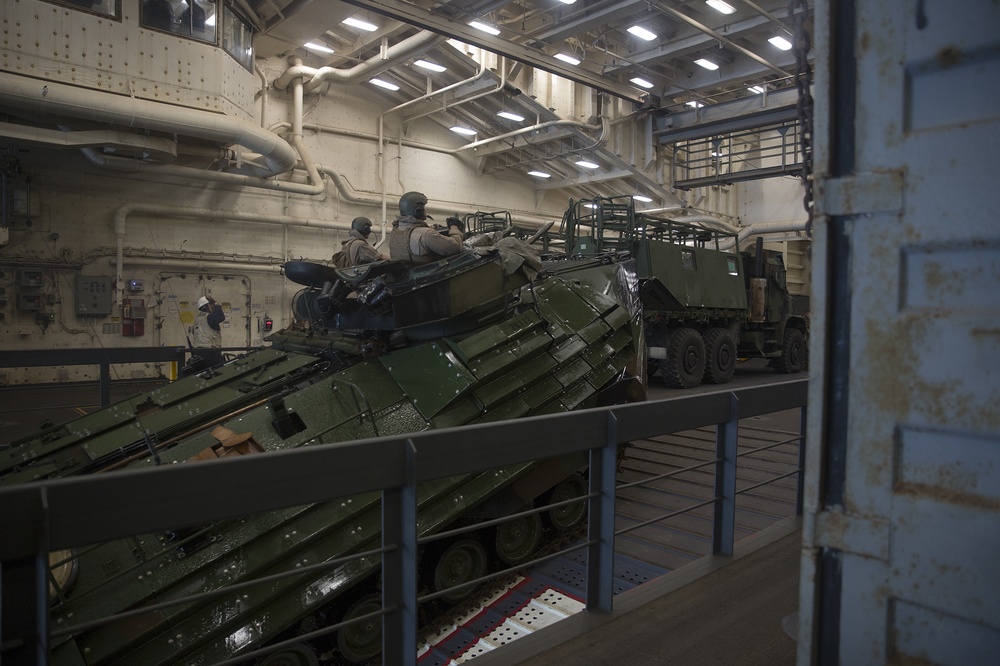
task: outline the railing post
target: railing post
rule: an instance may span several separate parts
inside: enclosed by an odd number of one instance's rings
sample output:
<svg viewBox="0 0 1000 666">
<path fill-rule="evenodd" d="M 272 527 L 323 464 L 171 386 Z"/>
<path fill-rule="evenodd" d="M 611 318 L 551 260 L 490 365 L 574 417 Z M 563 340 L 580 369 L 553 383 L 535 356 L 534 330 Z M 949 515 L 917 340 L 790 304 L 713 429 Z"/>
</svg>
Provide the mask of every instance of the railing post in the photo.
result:
<svg viewBox="0 0 1000 666">
<path fill-rule="evenodd" d="M 797 487 L 796 504 L 796 514 L 802 516 L 804 496 L 804 480 L 805 474 L 806 452 L 807 412 L 807 406 L 803 405 L 800 411 L 800 430 L 798 466 L 799 470 Z"/>
<path fill-rule="evenodd" d="M 604 446 L 590 450 L 589 491 L 593 496 L 588 501 L 588 539 L 595 542 L 588 547 L 586 607 L 588 611 L 598 610 L 608 612 L 612 611 L 614 559 L 615 501 L 617 450 L 617 421 L 613 412 L 608 412 L 607 438 Z"/>
<path fill-rule="evenodd" d="M 739 400 L 735 394 L 730 394 L 730 421 L 717 424 L 716 450 L 715 493 L 716 501 L 714 507 L 713 536 L 713 555 L 732 555 L 734 545 L 737 456 L 739 415 Z"/>
<path fill-rule="evenodd" d="M 48 512 L 44 488 L 33 494 L 21 507 L 10 507 L 29 533 L 34 553 L 29 555 L 8 557 L 0 561 L 0 662 L 5 666 L 32 666 L 49 663 L 49 617 L 48 570 L 49 550 Z"/>
<path fill-rule="evenodd" d="M 393 607 L 397 609 L 382 616 L 382 663 L 415 666 L 417 654 L 417 549 L 416 452 L 412 439 L 408 439 L 405 446 L 406 466 L 406 479 L 403 487 L 382 490 L 382 546 L 388 549 L 382 556 L 382 608 Z"/>
</svg>

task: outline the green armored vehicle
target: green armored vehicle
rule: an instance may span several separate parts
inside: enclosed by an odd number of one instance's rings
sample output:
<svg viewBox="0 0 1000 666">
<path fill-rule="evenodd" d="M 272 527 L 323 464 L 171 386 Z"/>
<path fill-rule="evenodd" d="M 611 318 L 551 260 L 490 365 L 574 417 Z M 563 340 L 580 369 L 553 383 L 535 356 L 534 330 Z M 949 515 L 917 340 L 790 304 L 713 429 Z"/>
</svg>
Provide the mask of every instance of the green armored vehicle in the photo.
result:
<svg viewBox="0 0 1000 666">
<path fill-rule="evenodd" d="M 273 334 L 269 347 L 12 444 L 0 457 L 0 485 L 144 466 L 231 457 L 561 411 L 644 397 L 637 316 L 610 293 L 634 283 L 629 263 L 615 262 L 616 283 L 598 291 L 570 275 L 542 272 L 534 252 L 518 239 L 493 237 L 454 257 L 416 268 L 389 261 L 346 270 L 295 261 L 285 265 L 286 276 L 305 287 L 293 300 L 297 326 Z M 363 557 L 310 573 L 281 577 L 307 560 L 319 564 L 380 548 L 380 497 L 376 493 L 163 533 L 147 534 L 51 555 L 50 627 L 82 627 L 51 638 L 52 664 L 211 664 L 378 609 L 379 556 Z M 418 487 L 418 531 L 421 537 L 506 516 L 534 503 L 568 499 L 585 494 L 583 457 L 569 456 L 543 464 L 529 463 L 425 483 Z M 420 557 L 421 587 L 428 591 L 443 591 L 483 575 L 489 568 L 526 562 L 542 539 L 582 523 L 585 510 L 581 503 L 549 510 L 545 526 L 538 515 L 425 544 Z M 280 663 L 360 663 L 376 658 L 381 647 L 379 622 L 357 622 L 326 638 L 270 657 Z M 206 593 L 264 577 L 269 581 L 220 597 Z M 157 604 L 159 610 L 103 623 L 99 618 Z M 471 591 L 459 588 L 443 595 L 452 603 Z"/>
<path fill-rule="evenodd" d="M 763 249 L 760 237 L 752 251 L 739 252 L 737 235 L 636 212 L 631 196 L 571 202 L 562 224 L 569 255 L 586 255 L 622 251 L 636 260 L 650 374 L 673 387 L 690 388 L 704 382 L 721 384 L 732 380 L 738 358 L 753 357 L 768 358 L 779 373 L 798 373 L 807 363 L 808 316 L 804 299 L 789 294 L 782 253 Z"/>
</svg>

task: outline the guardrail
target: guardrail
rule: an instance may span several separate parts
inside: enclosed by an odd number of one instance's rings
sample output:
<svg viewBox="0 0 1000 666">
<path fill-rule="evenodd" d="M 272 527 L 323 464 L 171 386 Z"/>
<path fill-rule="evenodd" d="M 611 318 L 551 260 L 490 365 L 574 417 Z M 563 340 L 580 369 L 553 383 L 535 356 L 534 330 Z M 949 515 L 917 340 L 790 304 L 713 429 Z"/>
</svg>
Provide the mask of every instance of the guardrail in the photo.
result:
<svg viewBox="0 0 1000 666">
<path fill-rule="evenodd" d="M 417 597 L 417 551 L 423 541 L 417 538 L 417 485 L 422 482 L 572 453 L 589 453 L 588 528 L 584 547 L 587 551 L 586 609 L 608 611 L 612 609 L 617 451 L 621 443 L 712 425 L 716 426 L 716 458 L 706 463 L 715 470 L 713 554 L 733 554 L 736 497 L 737 433 L 739 419 L 801 407 L 803 432 L 808 380 L 802 379 L 767 385 L 480 425 L 296 449 L 203 464 L 174 465 L 0 488 L 0 620 L 0 652 L 5 664 L 43 664 L 48 662 L 50 631 L 48 618 L 49 552 L 135 535 L 179 528 L 376 491 L 382 492 L 382 547 L 355 557 L 382 557 L 382 605 L 380 610 L 353 618 L 353 622 L 383 616 L 383 663 L 415 665 L 418 603 L 438 594 Z M 274 644 L 256 654 L 243 654 L 222 664 L 236 664 L 276 650 Z M 340 628 L 340 624 L 321 629 L 324 634 Z M 325 562 L 314 567 L 332 567 L 337 563 Z M 60 634 L 84 628 L 59 629 Z M 801 473 L 798 494 L 801 511 Z"/>
</svg>

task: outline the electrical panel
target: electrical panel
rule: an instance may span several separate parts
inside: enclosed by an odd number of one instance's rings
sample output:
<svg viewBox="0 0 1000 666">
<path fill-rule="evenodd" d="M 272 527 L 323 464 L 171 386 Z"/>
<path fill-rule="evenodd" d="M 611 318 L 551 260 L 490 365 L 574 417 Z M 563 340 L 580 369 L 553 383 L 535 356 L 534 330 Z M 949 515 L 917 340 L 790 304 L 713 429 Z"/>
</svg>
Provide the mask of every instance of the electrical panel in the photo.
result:
<svg viewBox="0 0 1000 666">
<path fill-rule="evenodd" d="M 40 311 L 42 308 L 42 297 L 40 294 L 28 293 L 19 293 L 17 306 L 19 311 Z"/>
<path fill-rule="evenodd" d="M 112 311 L 113 278 L 109 276 L 84 276 L 78 275 L 76 279 L 76 294 L 77 316 L 99 316 L 110 315 Z"/>
<path fill-rule="evenodd" d="M 23 268 L 18 269 L 17 278 L 18 285 L 22 287 L 41 287 L 43 284 L 43 271 L 40 269 Z"/>
<path fill-rule="evenodd" d="M 123 336 L 140 336 L 144 334 L 144 321 L 146 317 L 146 308 L 144 303 L 144 299 L 123 299 L 122 304 L 122 326 L 121 330 Z"/>
</svg>

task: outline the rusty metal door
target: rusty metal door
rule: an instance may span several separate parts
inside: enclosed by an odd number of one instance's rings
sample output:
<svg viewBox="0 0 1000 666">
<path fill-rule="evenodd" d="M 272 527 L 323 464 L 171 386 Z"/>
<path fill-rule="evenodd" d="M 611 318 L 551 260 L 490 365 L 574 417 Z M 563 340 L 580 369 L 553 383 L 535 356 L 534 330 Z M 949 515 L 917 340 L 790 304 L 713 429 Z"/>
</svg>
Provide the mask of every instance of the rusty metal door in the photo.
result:
<svg viewBox="0 0 1000 666">
<path fill-rule="evenodd" d="M 865 2 L 820 0 L 816 12 L 814 300 L 806 505 L 799 633 L 799 664 L 996 664 L 1000 658 L 1000 262 L 1000 173 L 996 165 L 1000 134 L 1000 3 L 990 0 Z"/>
</svg>

